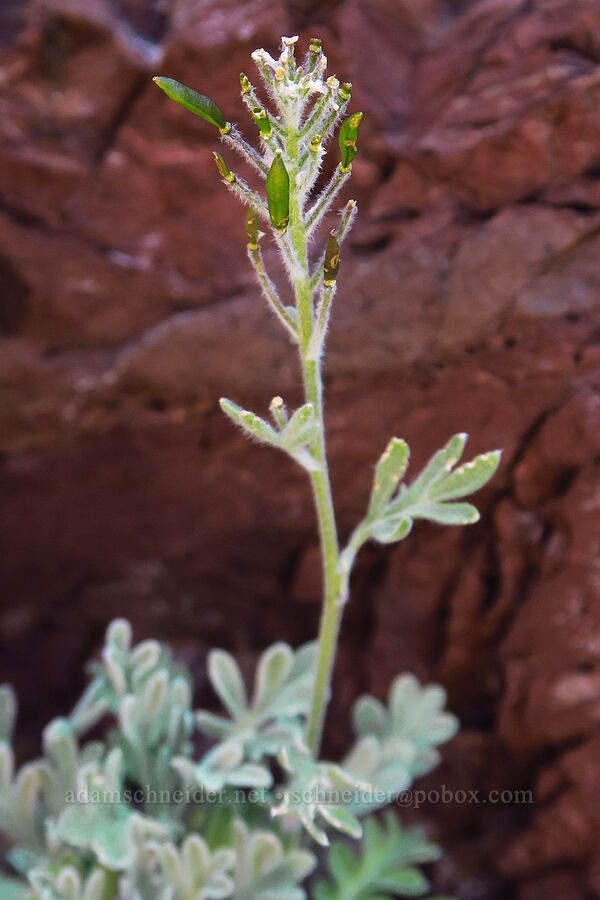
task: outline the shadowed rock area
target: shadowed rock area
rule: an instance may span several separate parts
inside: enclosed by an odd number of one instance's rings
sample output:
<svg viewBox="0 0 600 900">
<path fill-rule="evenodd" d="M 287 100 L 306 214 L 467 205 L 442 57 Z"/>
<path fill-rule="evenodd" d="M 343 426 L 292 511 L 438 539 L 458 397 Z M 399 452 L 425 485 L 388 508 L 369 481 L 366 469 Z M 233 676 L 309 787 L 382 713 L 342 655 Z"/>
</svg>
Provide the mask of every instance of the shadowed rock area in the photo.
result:
<svg viewBox="0 0 600 900">
<path fill-rule="evenodd" d="M 350 702 L 364 689 L 383 697 L 394 674 L 406 668 L 443 683 L 464 726 L 423 788 L 466 792 L 467 802 L 428 802 L 404 815 L 427 825 L 448 851 L 435 872 L 436 888 L 466 900 L 585 900 L 600 894 L 600 8 L 595 0 L 289 0 L 33 0 L 0 4 L 0 286 L 1 678 L 15 683 L 21 699 L 21 750 L 35 753 L 41 725 L 70 705 L 84 682 L 83 662 L 97 651 L 106 623 L 117 614 L 131 618 L 137 635 L 167 638 L 197 675 L 198 701 L 212 703 L 202 670 L 210 645 L 227 646 L 250 668 L 260 649 L 277 638 L 297 644 L 312 636 L 317 626 L 320 574 L 310 493 L 303 473 L 274 451 L 247 444 L 217 410 L 221 394 L 262 412 L 275 392 L 297 403 L 300 382 L 293 350 L 259 297 L 245 255 L 243 213 L 213 171 L 214 131 L 163 97 L 149 79 L 159 70 L 209 94 L 250 135 L 253 129 L 238 99 L 238 72 L 252 73 L 249 54 L 257 45 L 275 51 L 281 34 L 322 35 L 332 71 L 355 84 L 352 108 L 365 111 L 352 185 L 361 213 L 343 254 L 326 371 L 330 454 L 342 536 L 346 537 L 364 510 L 374 463 L 392 432 L 409 441 L 415 469 L 455 431 L 469 431 L 471 453 L 504 447 L 501 472 L 479 497 L 482 523 L 464 530 L 418 524 L 409 540 L 391 549 L 368 547 L 361 555 L 345 624 L 327 740 L 329 754 L 340 753 L 350 738 Z M 489 791 L 513 791 L 513 799 L 491 803 Z M 532 791 L 534 803 L 522 802 L 514 791 Z"/>
</svg>

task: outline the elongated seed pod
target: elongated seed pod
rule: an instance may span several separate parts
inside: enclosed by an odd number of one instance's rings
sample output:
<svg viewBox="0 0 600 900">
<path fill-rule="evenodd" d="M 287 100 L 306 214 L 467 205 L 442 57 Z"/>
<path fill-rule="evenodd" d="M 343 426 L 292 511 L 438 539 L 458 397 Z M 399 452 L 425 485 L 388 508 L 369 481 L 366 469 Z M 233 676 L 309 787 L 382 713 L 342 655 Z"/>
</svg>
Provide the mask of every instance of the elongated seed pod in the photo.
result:
<svg viewBox="0 0 600 900">
<path fill-rule="evenodd" d="M 266 181 L 266 189 L 270 219 L 275 230 L 279 233 L 285 232 L 289 221 L 289 203 L 290 185 L 288 173 L 281 155 L 282 151 L 278 150 L 273 160 Z"/>
<path fill-rule="evenodd" d="M 223 133 L 227 133 L 231 127 L 214 101 L 190 88 L 171 78 L 161 76 L 157 76 L 152 79 L 167 95 L 171 99 L 178 103 L 216 127 Z"/>
<path fill-rule="evenodd" d="M 217 152 L 213 150 L 213 155 L 220 175 L 226 182 L 230 184 L 235 181 L 235 176 L 228 168 L 226 164 L 221 155 Z"/>
<path fill-rule="evenodd" d="M 262 107 L 254 107 L 252 111 L 252 118 L 262 134 L 268 137 L 271 133 L 271 123 L 267 113 Z"/>
<path fill-rule="evenodd" d="M 356 145 L 357 135 L 357 130 L 363 116 L 363 112 L 358 112 L 351 115 L 345 119 L 340 128 L 339 137 L 339 144 L 341 152 L 341 158 L 340 167 L 344 172 L 349 169 L 357 151 Z"/>
<path fill-rule="evenodd" d="M 329 286 L 335 283 L 339 267 L 340 257 L 340 246 L 333 229 L 329 234 L 326 246 L 324 265 L 324 285 Z"/>
<path fill-rule="evenodd" d="M 258 216 L 256 211 L 253 207 L 249 207 L 246 214 L 245 223 L 246 230 L 248 241 L 247 245 L 249 250 L 258 250 Z"/>
</svg>

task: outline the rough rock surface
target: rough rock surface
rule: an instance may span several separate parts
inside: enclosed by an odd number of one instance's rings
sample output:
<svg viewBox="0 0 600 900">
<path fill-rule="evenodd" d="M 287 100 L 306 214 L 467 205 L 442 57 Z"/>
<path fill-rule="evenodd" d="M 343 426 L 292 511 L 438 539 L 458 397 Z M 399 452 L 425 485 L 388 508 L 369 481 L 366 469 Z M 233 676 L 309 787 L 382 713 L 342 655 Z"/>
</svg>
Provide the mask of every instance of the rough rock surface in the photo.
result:
<svg viewBox="0 0 600 900">
<path fill-rule="evenodd" d="M 232 117 L 238 108 L 236 77 L 255 45 L 276 47 L 280 33 L 323 34 L 333 68 L 356 85 L 356 106 L 366 112 L 353 186 L 362 213 L 345 255 L 327 366 L 328 420 L 335 491 L 345 535 L 363 510 L 373 462 L 393 431 L 408 439 L 417 465 L 456 429 L 472 433 L 472 451 L 505 447 L 501 473 L 481 496 L 482 523 L 465 531 L 419 526 L 408 542 L 388 551 L 368 547 L 360 557 L 337 670 L 336 704 L 327 738 L 332 754 L 345 746 L 349 705 L 361 689 L 381 694 L 402 667 L 443 682 L 464 728 L 425 787 L 479 792 L 479 802 L 430 802 L 406 815 L 429 823 L 448 851 L 436 874 L 439 888 L 467 900 L 600 897 L 600 262 L 600 8 L 596 0 L 258 0 L 242 4 L 228 0 L 10 0 L 0 5 L 0 341 L 2 522 L 0 638 L 2 677 L 14 681 L 21 695 L 23 751 L 32 751 L 41 722 L 68 706 L 82 682 L 82 662 L 96 650 L 108 619 L 127 614 L 139 635 L 169 638 L 198 675 L 199 697 L 207 693 L 202 673 L 207 647 L 226 644 L 249 663 L 275 637 L 298 643 L 313 634 L 318 612 L 318 563 L 310 498 L 302 473 L 273 452 L 248 445 L 216 411 L 222 393 L 258 409 L 276 392 L 298 398 L 298 377 L 290 347 L 260 302 L 244 258 L 241 213 L 211 169 L 212 132 L 161 96 L 148 80 L 156 68 L 206 89 Z M 491 791 L 533 791 L 533 802 L 488 800 Z"/>
</svg>

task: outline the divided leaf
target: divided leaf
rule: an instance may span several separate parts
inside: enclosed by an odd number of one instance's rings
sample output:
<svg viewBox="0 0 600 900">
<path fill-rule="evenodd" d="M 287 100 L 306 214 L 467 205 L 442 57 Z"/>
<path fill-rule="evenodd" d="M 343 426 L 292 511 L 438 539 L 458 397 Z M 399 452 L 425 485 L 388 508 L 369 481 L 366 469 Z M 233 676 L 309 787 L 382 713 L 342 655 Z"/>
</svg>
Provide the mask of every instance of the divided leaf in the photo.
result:
<svg viewBox="0 0 600 900">
<path fill-rule="evenodd" d="M 275 446 L 279 446 L 279 437 L 274 428 L 263 419 L 251 411 L 244 409 L 227 398 L 221 398 L 219 402 L 224 413 L 250 437 Z"/>
<path fill-rule="evenodd" d="M 453 436 L 443 448 L 434 454 L 417 478 L 408 486 L 399 484 L 407 469 L 409 450 L 404 441 L 393 438 L 378 462 L 368 512 L 363 527 L 367 526 L 369 536 L 382 543 L 392 543 L 403 539 L 409 534 L 414 519 L 422 518 L 442 524 L 455 525 L 473 524 L 479 520 L 479 511 L 469 503 L 454 502 L 481 488 L 493 476 L 500 462 L 500 450 L 482 454 L 458 468 L 453 468 L 462 454 L 468 435 L 461 433 Z"/>
<path fill-rule="evenodd" d="M 403 829 L 393 812 L 389 812 L 385 817 L 383 826 L 373 816 L 365 821 L 363 835 L 358 855 L 346 844 L 334 843 L 328 853 L 326 861 L 330 876 L 330 881 L 320 881 L 315 887 L 314 900 L 387 900 L 392 897 L 423 897 L 429 889 L 428 880 L 417 866 L 439 859 L 439 849 L 427 840 L 419 829 Z"/>
<path fill-rule="evenodd" d="M 314 439 L 317 432 L 317 423 L 314 416 L 314 411 L 312 403 L 306 403 L 297 409 L 286 423 L 282 422 L 279 431 L 253 412 L 244 409 L 226 398 L 221 398 L 220 405 L 224 413 L 236 424 L 242 428 L 246 435 L 283 450 L 287 453 L 297 462 L 309 471 L 313 470 L 318 466 L 309 451 L 308 446 Z"/>
</svg>

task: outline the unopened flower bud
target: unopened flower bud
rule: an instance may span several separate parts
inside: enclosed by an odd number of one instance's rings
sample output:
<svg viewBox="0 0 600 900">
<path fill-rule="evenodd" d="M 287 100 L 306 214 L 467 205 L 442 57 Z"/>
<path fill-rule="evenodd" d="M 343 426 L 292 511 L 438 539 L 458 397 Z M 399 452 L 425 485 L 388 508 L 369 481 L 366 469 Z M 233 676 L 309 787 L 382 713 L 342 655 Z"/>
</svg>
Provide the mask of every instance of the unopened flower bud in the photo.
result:
<svg viewBox="0 0 600 900">
<path fill-rule="evenodd" d="M 242 95 L 249 93 L 251 89 L 251 84 L 248 78 L 244 73 L 240 73 L 239 77 Z"/>
<path fill-rule="evenodd" d="M 311 139 L 309 144 L 309 148 L 310 152 L 316 153 L 317 152 L 322 140 L 322 134 L 315 134 Z"/>
</svg>

